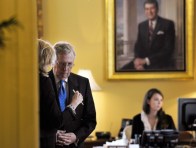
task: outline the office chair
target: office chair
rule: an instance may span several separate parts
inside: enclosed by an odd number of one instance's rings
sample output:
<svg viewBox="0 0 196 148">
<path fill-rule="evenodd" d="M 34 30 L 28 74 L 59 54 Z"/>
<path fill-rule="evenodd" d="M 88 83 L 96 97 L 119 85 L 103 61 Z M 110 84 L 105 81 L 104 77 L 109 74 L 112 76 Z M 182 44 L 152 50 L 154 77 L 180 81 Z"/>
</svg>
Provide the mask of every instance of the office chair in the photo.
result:
<svg viewBox="0 0 196 148">
<path fill-rule="evenodd" d="M 132 120 L 133 119 L 123 118 L 121 122 L 121 126 L 118 134 L 118 138 L 121 139 L 123 135 L 124 128 L 129 125 L 132 125 Z"/>
</svg>

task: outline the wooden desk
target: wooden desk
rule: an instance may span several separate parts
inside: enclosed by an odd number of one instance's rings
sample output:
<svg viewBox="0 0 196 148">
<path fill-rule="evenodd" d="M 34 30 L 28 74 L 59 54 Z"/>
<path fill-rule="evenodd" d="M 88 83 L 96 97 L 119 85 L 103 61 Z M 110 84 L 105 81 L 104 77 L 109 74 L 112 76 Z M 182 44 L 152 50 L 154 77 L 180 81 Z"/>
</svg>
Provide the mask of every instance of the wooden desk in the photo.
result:
<svg viewBox="0 0 196 148">
<path fill-rule="evenodd" d="M 93 146 L 103 146 L 106 142 L 107 141 L 111 141 L 113 140 L 103 139 L 91 140 L 87 139 L 89 140 L 85 140 L 84 144 L 84 148 L 93 148 Z M 180 139 L 180 141 L 179 141 L 177 146 L 175 147 L 178 148 L 182 148 L 183 145 L 192 146 L 192 147 L 196 147 L 196 140 L 194 139 L 190 140 L 192 139 Z"/>
<path fill-rule="evenodd" d="M 185 140 L 181 139 L 178 143 L 180 145 L 186 145 L 194 147 L 196 147 L 196 139 L 183 139 Z"/>
<path fill-rule="evenodd" d="M 94 146 L 102 146 L 107 142 L 105 141 L 110 141 L 107 139 L 98 139 L 96 140 L 85 140 L 84 144 L 84 148 L 92 148 Z"/>
</svg>

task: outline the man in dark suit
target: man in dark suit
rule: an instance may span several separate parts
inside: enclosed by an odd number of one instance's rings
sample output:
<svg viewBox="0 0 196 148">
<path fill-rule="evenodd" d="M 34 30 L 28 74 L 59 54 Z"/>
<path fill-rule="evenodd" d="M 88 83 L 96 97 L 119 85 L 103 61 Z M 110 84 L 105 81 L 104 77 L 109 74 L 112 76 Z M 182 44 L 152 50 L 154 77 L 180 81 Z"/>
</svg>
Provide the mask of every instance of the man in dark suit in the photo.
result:
<svg viewBox="0 0 196 148">
<path fill-rule="evenodd" d="M 139 24 L 138 31 L 138 35 L 134 50 L 134 57 L 133 61 L 130 62 L 121 68 L 121 71 L 140 70 L 156 70 L 171 70 L 174 68 L 174 64 L 173 55 L 175 47 L 175 33 L 174 22 L 170 20 L 162 18 L 163 17 L 158 16 L 158 4 L 156 0 L 146 0 L 144 4 L 144 8 L 146 17 L 147 17 L 147 20 Z"/>
<path fill-rule="evenodd" d="M 60 86 L 59 82 L 63 80 L 65 82 L 64 85 L 66 92 L 66 98 L 63 98 L 63 104 L 66 108 L 62 111 L 64 115 L 64 121 L 63 126 L 57 131 L 57 135 L 56 148 L 65 148 L 67 147 L 72 148 L 76 147 L 81 148 L 83 147 L 83 142 L 91 133 L 95 129 L 96 125 L 96 112 L 90 86 L 88 79 L 81 76 L 75 74 L 71 72 L 71 70 L 74 64 L 75 56 L 75 52 L 73 47 L 69 43 L 65 42 L 59 42 L 54 45 L 56 52 L 57 57 L 57 61 L 50 75 L 57 98 L 59 98 L 57 101 L 60 109 L 62 104 L 62 102 L 58 96 Z M 83 102 L 76 102 L 74 98 L 74 93 L 76 93 L 83 98 Z"/>
</svg>

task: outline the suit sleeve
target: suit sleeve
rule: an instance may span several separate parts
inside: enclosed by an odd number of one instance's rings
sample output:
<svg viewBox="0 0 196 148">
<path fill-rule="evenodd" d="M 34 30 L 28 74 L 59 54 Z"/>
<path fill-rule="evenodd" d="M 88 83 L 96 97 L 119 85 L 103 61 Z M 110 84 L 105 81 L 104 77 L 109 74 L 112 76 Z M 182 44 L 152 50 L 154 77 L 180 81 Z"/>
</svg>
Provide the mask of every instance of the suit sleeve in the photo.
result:
<svg viewBox="0 0 196 148">
<path fill-rule="evenodd" d="M 82 117 L 83 115 L 82 120 L 82 125 L 80 127 L 75 133 L 79 141 L 79 143 L 83 142 L 91 133 L 95 128 L 96 126 L 96 112 L 94 103 L 91 90 L 90 85 L 88 80 L 86 78 L 87 82 L 86 80 L 86 85 L 85 85 L 86 87 L 83 95 L 84 103 L 84 111 Z"/>
<path fill-rule="evenodd" d="M 134 136 L 137 132 L 137 124 L 136 126 L 137 122 L 135 117 L 133 118 L 132 127 L 132 131 L 131 138 L 134 139 Z"/>
<path fill-rule="evenodd" d="M 134 57 L 136 58 L 140 57 L 138 58 L 141 58 L 141 54 L 143 49 L 143 47 L 142 47 L 144 43 L 142 42 L 143 38 L 142 40 L 143 37 L 142 36 L 143 34 L 141 24 L 139 24 L 138 27 L 138 31 L 137 38 L 134 49 L 134 55 L 135 53 Z"/>
<path fill-rule="evenodd" d="M 160 129 L 171 129 L 176 130 L 176 128 L 173 120 L 171 116 L 167 114 L 163 115 L 159 120 L 158 127 L 158 129 L 162 130 Z"/>
<path fill-rule="evenodd" d="M 133 117 L 132 130 L 131 138 L 134 139 L 136 134 L 138 135 L 142 135 L 144 129 L 143 122 L 141 120 L 141 114 L 139 114 Z"/>
<path fill-rule="evenodd" d="M 173 120 L 171 116 L 168 116 L 169 123 L 169 127 L 167 128 L 172 129 L 176 130 L 176 128 Z"/>
</svg>

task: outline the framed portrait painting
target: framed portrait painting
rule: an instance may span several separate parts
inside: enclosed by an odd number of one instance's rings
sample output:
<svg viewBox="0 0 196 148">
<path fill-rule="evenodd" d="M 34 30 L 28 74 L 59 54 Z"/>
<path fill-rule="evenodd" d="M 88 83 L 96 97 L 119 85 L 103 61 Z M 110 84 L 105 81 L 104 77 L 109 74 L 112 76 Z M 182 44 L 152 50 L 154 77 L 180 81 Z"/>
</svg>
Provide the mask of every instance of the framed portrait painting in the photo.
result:
<svg viewBox="0 0 196 148">
<path fill-rule="evenodd" d="M 194 29 L 193 20 L 194 0 L 122 0 L 106 0 L 106 18 L 107 26 L 106 24 L 107 40 L 107 71 L 108 79 L 193 79 L 193 35 Z"/>
</svg>

